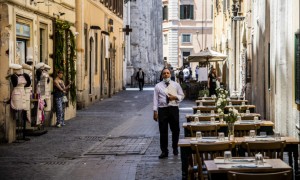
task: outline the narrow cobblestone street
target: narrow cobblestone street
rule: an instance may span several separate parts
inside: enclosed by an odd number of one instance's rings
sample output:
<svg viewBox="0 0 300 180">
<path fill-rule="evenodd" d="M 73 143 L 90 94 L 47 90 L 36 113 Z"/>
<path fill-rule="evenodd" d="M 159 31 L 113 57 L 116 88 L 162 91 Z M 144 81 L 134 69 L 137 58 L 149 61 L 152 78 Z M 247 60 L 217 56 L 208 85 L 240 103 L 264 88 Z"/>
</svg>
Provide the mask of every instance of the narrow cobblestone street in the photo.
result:
<svg viewBox="0 0 300 180">
<path fill-rule="evenodd" d="M 61 128 L 47 127 L 48 133 L 41 136 L 30 137 L 31 140 L 23 143 L 4 144 L 0 145 L 0 169 L 1 179 L 70 179 L 74 180 L 91 179 L 116 180 L 149 179 L 181 179 L 181 165 L 180 156 L 174 156 L 170 154 L 168 159 L 159 160 L 158 155 L 160 154 L 158 124 L 153 121 L 152 101 L 153 95 L 153 88 L 146 88 L 141 92 L 136 89 L 130 89 L 121 92 L 108 99 L 96 103 L 86 109 L 77 112 L 77 117 L 66 122 L 66 126 Z M 189 100 L 185 100 L 181 104 L 181 109 L 181 125 L 185 118 L 185 114 L 192 112 L 191 106 L 195 103 Z M 181 129 L 181 139 L 183 136 L 183 130 Z"/>
</svg>

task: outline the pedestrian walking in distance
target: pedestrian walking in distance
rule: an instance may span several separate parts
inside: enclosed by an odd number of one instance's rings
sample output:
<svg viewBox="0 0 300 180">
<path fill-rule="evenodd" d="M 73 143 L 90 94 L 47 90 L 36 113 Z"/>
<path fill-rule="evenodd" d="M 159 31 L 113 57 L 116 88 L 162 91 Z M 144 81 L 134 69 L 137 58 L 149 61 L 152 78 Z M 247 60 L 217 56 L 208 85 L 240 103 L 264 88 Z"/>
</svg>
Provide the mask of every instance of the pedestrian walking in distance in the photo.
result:
<svg viewBox="0 0 300 180">
<path fill-rule="evenodd" d="M 139 90 L 142 91 L 143 89 L 144 83 L 144 79 L 145 75 L 142 69 L 143 68 L 139 68 L 139 70 L 136 75 L 136 80 L 138 81 L 139 85 Z"/>
<path fill-rule="evenodd" d="M 173 153 L 176 157 L 178 154 L 178 145 L 180 128 L 179 125 L 179 103 L 184 99 L 184 95 L 181 86 L 176 82 L 171 80 L 171 73 L 169 69 L 162 69 L 162 76 L 163 80 L 156 84 L 154 91 L 153 104 L 153 108 L 154 112 L 153 119 L 158 122 L 160 135 L 160 147 L 162 152 L 159 156 L 160 159 L 168 157 L 168 126 L 169 124 L 172 134 L 172 143 Z"/>
<path fill-rule="evenodd" d="M 211 97 L 212 95 L 216 95 L 217 82 L 216 84 L 216 82 L 220 79 L 217 77 L 216 70 L 215 68 L 212 68 L 211 71 L 208 76 L 208 84 L 207 86 L 209 90 L 209 96 Z"/>
</svg>

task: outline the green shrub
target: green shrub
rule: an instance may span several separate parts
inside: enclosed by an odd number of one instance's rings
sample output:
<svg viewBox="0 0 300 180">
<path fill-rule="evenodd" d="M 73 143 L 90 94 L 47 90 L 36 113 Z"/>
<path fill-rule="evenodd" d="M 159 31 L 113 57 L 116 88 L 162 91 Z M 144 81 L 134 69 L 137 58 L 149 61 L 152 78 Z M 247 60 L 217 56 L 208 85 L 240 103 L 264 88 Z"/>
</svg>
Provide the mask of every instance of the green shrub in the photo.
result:
<svg viewBox="0 0 300 180">
<path fill-rule="evenodd" d="M 209 90 L 207 89 L 203 89 L 205 90 L 200 90 L 199 93 L 198 97 L 199 96 L 200 97 L 204 97 L 205 93 L 207 97 L 208 95 L 209 97 Z"/>
</svg>

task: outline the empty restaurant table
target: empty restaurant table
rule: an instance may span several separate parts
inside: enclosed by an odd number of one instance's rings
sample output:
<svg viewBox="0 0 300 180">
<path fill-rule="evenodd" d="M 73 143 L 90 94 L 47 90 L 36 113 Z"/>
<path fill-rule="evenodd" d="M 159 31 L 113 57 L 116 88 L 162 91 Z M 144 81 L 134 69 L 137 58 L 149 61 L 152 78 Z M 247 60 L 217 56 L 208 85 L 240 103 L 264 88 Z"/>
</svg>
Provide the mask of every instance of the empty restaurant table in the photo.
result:
<svg viewBox="0 0 300 180">
<path fill-rule="evenodd" d="M 226 106 L 225 109 L 225 114 L 226 112 L 229 108 L 234 108 L 238 110 L 240 112 L 245 112 L 246 110 L 250 110 L 251 113 L 254 113 L 255 111 L 256 106 L 254 105 L 233 105 L 229 106 Z M 215 106 L 193 106 L 192 109 L 193 107 L 193 111 L 194 115 L 199 109 L 202 112 L 207 113 L 211 112 L 213 109 L 216 113 L 217 111 L 217 107 Z"/>
<path fill-rule="evenodd" d="M 204 106 L 215 105 L 216 101 L 214 100 L 197 100 L 195 101 L 197 106 L 202 105 Z M 244 105 L 248 103 L 248 100 L 243 100 L 231 99 L 226 101 L 229 103 L 230 101 L 232 104 L 233 105 L 240 105 L 244 104 Z"/>
<path fill-rule="evenodd" d="M 182 177 L 183 179 L 187 179 L 188 175 L 189 159 L 193 153 L 191 146 L 192 143 L 197 143 L 196 139 L 194 138 L 183 138 L 185 139 L 180 139 L 178 145 L 180 147 L 182 166 Z M 299 140 L 293 137 L 281 137 L 281 141 L 285 141 L 285 145 L 284 152 L 287 152 L 288 154 L 289 165 L 294 169 L 295 174 L 299 173 L 298 172 L 298 150 Z M 234 138 L 235 146 L 238 147 L 238 151 L 243 150 L 244 152 L 246 151 L 242 149 L 241 145 L 242 143 L 247 141 L 248 139 L 244 137 L 236 137 Z M 264 138 L 258 137 L 259 141 L 275 141 L 273 135 L 272 138 L 271 138 L 267 136 Z M 216 136 L 215 140 L 209 139 L 204 142 L 209 143 L 213 143 L 218 142 L 218 140 Z M 202 139 L 206 140 L 205 138 Z M 226 142 L 226 137 L 225 140 Z"/>
<path fill-rule="evenodd" d="M 267 136 L 268 135 L 273 135 L 273 131 L 274 123 L 270 121 L 262 120 L 255 121 L 251 120 L 244 120 L 237 123 L 235 124 L 235 128 L 239 130 L 238 126 L 244 126 L 259 125 L 259 129 L 257 129 L 257 134 L 260 134 L 260 132 L 265 132 Z M 224 132 L 225 134 L 226 135 L 228 131 L 228 128 L 226 123 L 219 123 L 219 121 L 215 121 L 213 124 L 211 121 L 201 121 L 197 122 L 189 122 L 183 123 L 184 133 L 185 137 L 190 137 L 190 131 L 186 128 L 191 125 L 197 126 L 206 125 L 211 125 L 213 126 L 218 125 L 219 127 L 218 132 Z"/>
<path fill-rule="evenodd" d="M 208 175 L 210 180 L 221 180 L 219 179 L 225 180 L 227 179 L 227 175 L 228 171 L 254 173 L 267 173 L 274 172 L 291 171 L 292 169 L 290 166 L 280 159 L 263 159 L 264 163 L 261 165 L 256 165 L 254 158 L 252 158 L 252 160 L 248 158 L 233 158 L 232 161 L 224 163 L 224 158 L 216 158 L 218 159 L 204 161 L 204 163 L 206 167 Z"/>
<path fill-rule="evenodd" d="M 238 96 L 230 96 L 229 98 L 232 100 L 240 100 L 244 99 L 244 97 Z M 212 100 L 216 99 L 216 97 L 198 97 L 199 100 Z"/>
<path fill-rule="evenodd" d="M 186 116 L 185 116 L 187 120 L 187 122 L 194 121 L 194 118 L 197 117 L 198 117 L 199 121 L 206 121 L 210 120 L 211 117 L 215 117 L 217 121 L 218 117 L 219 119 L 219 114 L 217 113 L 212 114 L 210 113 L 203 113 L 199 112 L 198 114 L 197 112 L 194 114 L 186 114 Z M 259 120 L 261 115 L 257 113 L 240 113 L 241 119 L 242 120 L 254 120 L 254 119 L 256 116 Z"/>
</svg>

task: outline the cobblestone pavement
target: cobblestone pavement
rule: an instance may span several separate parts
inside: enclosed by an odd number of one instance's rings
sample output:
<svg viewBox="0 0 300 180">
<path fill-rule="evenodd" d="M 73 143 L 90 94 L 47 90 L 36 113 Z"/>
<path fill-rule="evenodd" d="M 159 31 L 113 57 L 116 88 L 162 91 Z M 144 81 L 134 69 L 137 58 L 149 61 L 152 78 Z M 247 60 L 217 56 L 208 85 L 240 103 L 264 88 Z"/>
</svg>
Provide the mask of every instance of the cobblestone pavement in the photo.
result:
<svg viewBox="0 0 300 180">
<path fill-rule="evenodd" d="M 78 111 L 77 117 L 66 122 L 66 126 L 61 128 L 47 127 L 48 133 L 41 136 L 30 137 L 31 140 L 22 143 L 0 144 L 0 179 L 4 180 L 21 179 L 52 179 L 56 180 L 67 179 L 77 180 L 88 179 L 119 180 L 150 179 L 181 179 L 181 165 L 180 156 L 175 157 L 171 154 L 168 159 L 159 160 L 158 155 L 160 154 L 158 124 L 152 120 L 153 113 L 152 108 L 152 104 L 153 92 L 152 88 L 146 88 L 141 93 L 137 88 L 123 91 L 115 95 L 111 98 L 98 102 L 83 110 Z M 181 123 L 185 120 L 184 115 L 192 112 L 193 101 L 185 100 L 181 104 Z M 98 149 L 99 147 L 104 148 L 109 148 L 120 153 L 110 153 L 106 154 Z M 131 143 L 107 141 L 106 140 L 117 138 Z M 130 153 L 126 149 L 131 147 L 136 149 Z M 183 137 L 183 130 L 181 129 L 181 137 Z M 141 137 L 141 140 L 136 140 L 137 137 Z M 135 150 L 140 147 L 140 151 Z M 94 151 L 98 152 L 93 154 Z"/>
</svg>

